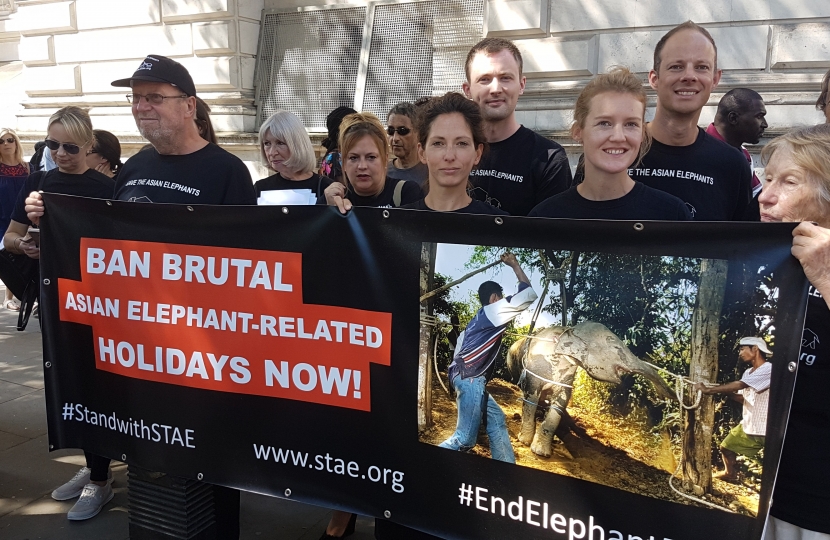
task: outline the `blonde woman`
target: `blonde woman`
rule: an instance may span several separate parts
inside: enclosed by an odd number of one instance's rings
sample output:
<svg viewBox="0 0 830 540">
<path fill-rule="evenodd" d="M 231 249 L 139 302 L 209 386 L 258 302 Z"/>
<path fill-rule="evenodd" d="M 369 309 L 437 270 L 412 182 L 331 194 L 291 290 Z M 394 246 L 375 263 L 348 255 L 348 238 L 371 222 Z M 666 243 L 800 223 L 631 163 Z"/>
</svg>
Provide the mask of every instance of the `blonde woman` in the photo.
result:
<svg viewBox="0 0 830 540">
<path fill-rule="evenodd" d="M 421 189 L 417 182 L 406 180 L 397 180 L 387 176 L 388 150 L 387 135 L 378 118 L 370 113 L 355 113 L 345 117 L 341 124 L 339 135 L 345 185 L 338 182 L 331 184 L 324 192 L 326 203 L 337 207 L 344 214 L 353 206 L 388 207 L 397 207 L 417 201 L 421 198 Z"/>
<path fill-rule="evenodd" d="M 78 107 L 70 106 L 59 110 L 50 117 L 47 131 L 46 146 L 58 168 L 47 172 L 39 171 L 29 176 L 19 194 L 11 216 L 11 220 L 3 240 L 5 249 L 18 254 L 23 253 L 34 259 L 40 259 L 39 244 L 27 233 L 31 223 L 25 210 L 25 200 L 30 193 L 38 191 L 105 199 L 112 198 L 115 184 L 113 179 L 89 167 L 86 158 L 94 143 L 93 129 L 88 114 Z M 71 480 L 53 491 L 52 496 L 55 500 L 63 501 L 79 497 L 78 501 L 67 514 L 69 520 L 85 520 L 97 515 L 103 506 L 113 498 L 109 468 L 110 459 L 85 452 L 87 466 L 82 468 Z"/>
<path fill-rule="evenodd" d="M 18 195 L 29 172 L 29 167 L 23 158 L 22 146 L 16 133 L 11 128 L 0 128 L 0 225 L 5 232 L 10 222 L 12 210 Z M 5 289 L 4 309 L 15 311 L 20 310 L 20 304 L 16 302 L 10 290 Z"/>
<path fill-rule="evenodd" d="M 581 219 L 654 220 L 689 220 L 691 215 L 686 205 L 678 198 L 635 181 L 628 174 L 629 169 L 637 166 L 649 149 L 650 141 L 645 122 L 646 96 L 641 80 L 626 68 L 617 67 L 604 74 L 598 75 L 587 84 L 576 101 L 571 136 L 584 147 L 584 182 L 540 203 L 527 215 L 534 217 Z"/>
</svg>

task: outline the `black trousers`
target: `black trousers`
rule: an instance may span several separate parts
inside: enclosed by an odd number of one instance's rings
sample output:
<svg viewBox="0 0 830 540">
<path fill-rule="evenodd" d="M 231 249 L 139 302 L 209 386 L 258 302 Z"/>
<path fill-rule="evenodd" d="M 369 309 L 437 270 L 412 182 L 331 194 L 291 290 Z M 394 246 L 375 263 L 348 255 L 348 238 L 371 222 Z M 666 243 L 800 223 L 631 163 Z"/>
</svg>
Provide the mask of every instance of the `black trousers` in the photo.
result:
<svg viewBox="0 0 830 540">
<path fill-rule="evenodd" d="M 85 451 L 84 453 L 86 460 L 86 466 L 91 469 L 90 479 L 91 481 L 102 482 L 107 480 L 108 472 L 111 460 L 107 458 L 90 453 Z"/>
</svg>

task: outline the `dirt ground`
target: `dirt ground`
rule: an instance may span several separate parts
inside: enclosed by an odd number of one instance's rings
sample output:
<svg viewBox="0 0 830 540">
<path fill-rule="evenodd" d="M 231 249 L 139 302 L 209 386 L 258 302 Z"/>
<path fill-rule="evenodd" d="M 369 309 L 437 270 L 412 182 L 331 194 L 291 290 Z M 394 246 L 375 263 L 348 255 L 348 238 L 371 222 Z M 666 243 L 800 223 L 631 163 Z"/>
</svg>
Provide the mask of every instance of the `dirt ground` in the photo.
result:
<svg viewBox="0 0 830 540">
<path fill-rule="evenodd" d="M 543 459 L 516 439 L 521 427 L 522 390 L 510 383 L 495 378 L 488 386 L 489 392 L 505 412 L 517 464 L 582 479 L 639 494 L 680 503 L 705 506 L 676 494 L 669 486 L 668 481 L 680 458 L 680 450 L 672 445 L 668 434 L 658 437 L 654 436 L 649 429 L 628 418 L 613 416 L 571 406 L 568 410 L 576 425 L 574 431 L 558 430 L 551 457 Z M 735 485 L 715 479 L 713 494 L 702 497 L 710 502 L 744 515 L 756 516 L 759 496 L 756 486 Z M 434 426 L 421 435 L 421 443 L 438 444 L 450 436 L 455 428 L 456 406 L 437 382 L 433 384 L 433 414 Z M 490 458 L 486 435 L 481 433 L 476 447 L 470 453 Z M 679 488 L 680 480 L 674 479 L 674 486 Z"/>
</svg>

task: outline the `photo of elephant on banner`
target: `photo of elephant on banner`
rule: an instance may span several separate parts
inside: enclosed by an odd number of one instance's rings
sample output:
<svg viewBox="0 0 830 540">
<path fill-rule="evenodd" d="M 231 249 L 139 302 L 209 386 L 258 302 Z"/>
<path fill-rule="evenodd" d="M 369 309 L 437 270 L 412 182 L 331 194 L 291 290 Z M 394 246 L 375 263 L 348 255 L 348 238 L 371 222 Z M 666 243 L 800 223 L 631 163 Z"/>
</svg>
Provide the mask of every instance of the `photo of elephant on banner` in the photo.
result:
<svg viewBox="0 0 830 540">
<path fill-rule="evenodd" d="M 440 245 L 437 251 L 435 288 L 421 299 L 434 310 L 432 407 L 429 416 L 435 424 L 420 433 L 422 442 L 581 479 L 656 498 L 753 516 L 758 514 L 763 472 L 763 437 L 756 437 L 753 458 L 728 461 L 729 451 L 722 453 L 730 474 L 722 473 L 718 447 L 741 420 L 740 409 L 723 398 L 713 400 L 708 389 L 719 380 L 741 379 L 737 350 L 739 337 L 762 335 L 774 343 L 776 290 L 764 268 L 750 263 L 731 266 L 725 260 L 541 251 L 516 248 Z M 464 262 L 447 276 L 445 259 Z M 456 279 L 450 278 L 484 261 L 485 265 Z"/>
<path fill-rule="evenodd" d="M 507 366 L 524 393 L 521 431 L 517 439 L 541 457 L 550 457 L 553 438 L 570 399 L 577 368 L 582 368 L 595 380 L 615 384 L 621 384 L 621 375 L 627 373 L 640 374 L 653 384 L 658 393 L 666 400 L 676 399 L 676 394 L 659 375 L 657 369 L 635 357 L 622 341 L 602 324 L 588 321 L 569 328 L 558 326 L 548 327 L 532 336 L 518 339 L 510 348 L 507 354 Z M 548 409 L 537 430 L 536 423 L 536 413 L 540 405 Z"/>
</svg>

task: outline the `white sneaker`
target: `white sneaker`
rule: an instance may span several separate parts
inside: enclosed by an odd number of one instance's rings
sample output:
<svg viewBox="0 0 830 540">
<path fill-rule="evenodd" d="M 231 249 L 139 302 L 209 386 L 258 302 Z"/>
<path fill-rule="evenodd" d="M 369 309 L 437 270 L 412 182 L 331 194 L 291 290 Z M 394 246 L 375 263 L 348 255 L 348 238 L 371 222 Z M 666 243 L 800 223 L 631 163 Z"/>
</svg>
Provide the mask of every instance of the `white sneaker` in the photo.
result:
<svg viewBox="0 0 830 540">
<path fill-rule="evenodd" d="M 82 493 L 84 486 L 90 483 L 90 479 L 91 469 L 83 466 L 73 478 L 53 491 L 51 495 L 53 499 L 60 501 L 68 500 L 77 497 Z M 107 483 L 111 484 L 113 480 L 111 470 L 108 470 Z"/>
<path fill-rule="evenodd" d="M 115 496 L 109 483 L 102 486 L 90 483 L 84 487 L 79 499 L 68 513 L 66 517 L 70 520 L 84 520 L 92 518 L 100 512 L 104 505 L 110 501 Z"/>
</svg>

